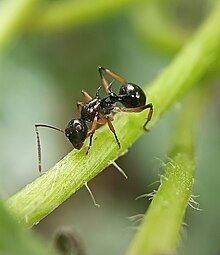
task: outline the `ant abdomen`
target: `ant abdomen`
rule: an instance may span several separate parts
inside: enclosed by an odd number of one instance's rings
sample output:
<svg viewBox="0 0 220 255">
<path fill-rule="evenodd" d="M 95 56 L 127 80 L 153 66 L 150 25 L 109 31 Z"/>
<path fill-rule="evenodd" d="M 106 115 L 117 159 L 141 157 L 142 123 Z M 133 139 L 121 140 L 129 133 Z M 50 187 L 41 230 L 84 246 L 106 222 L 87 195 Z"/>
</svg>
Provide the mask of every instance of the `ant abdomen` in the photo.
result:
<svg viewBox="0 0 220 255">
<path fill-rule="evenodd" d="M 88 128 L 85 121 L 81 119 L 72 119 L 68 124 L 66 128 L 65 129 L 65 134 L 66 136 L 72 144 L 74 148 L 79 149 L 77 150 L 81 149 L 86 138 L 88 133 Z"/>
<path fill-rule="evenodd" d="M 132 83 L 125 83 L 125 84 L 121 86 L 118 96 L 119 96 L 119 101 L 127 108 L 134 108 L 138 107 L 143 106 L 146 104 L 146 96 L 144 92 L 139 86 Z"/>
</svg>

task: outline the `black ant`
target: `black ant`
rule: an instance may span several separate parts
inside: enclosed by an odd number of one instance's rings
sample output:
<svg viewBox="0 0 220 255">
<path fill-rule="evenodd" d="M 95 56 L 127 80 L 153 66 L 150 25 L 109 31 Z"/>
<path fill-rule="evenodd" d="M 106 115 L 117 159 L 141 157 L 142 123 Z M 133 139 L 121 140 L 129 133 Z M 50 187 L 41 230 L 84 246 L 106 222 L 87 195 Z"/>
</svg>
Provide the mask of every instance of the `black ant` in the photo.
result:
<svg viewBox="0 0 220 255">
<path fill-rule="evenodd" d="M 67 125 L 64 131 L 60 129 L 53 126 L 42 124 L 35 124 L 35 130 L 37 138 L 38 154 L 38 164 L 39 172 L 41 172 L 41 148 L 39 135 L 38 128 L 43 127 L 50 128 L 61 132 L 65 134 L 65 135 L 76 149 L 81 149 L 86 138 L 90 136 L 89 146 L 86 153 L 87 155 L 92 144 L 93 136 L 97 128 L 97 125 L 102 125 L 107 123 L 109 128 L 113 133 L 119 147 L 120 149 L 120 143 L 115 131 L 114 127 L 112 123 L 113 119 L 113 115 L 112 112 L 140 112 L 146 109 L 150 108 L 147 119 L 143 127 L 146 131 L 146 125 L 151 119 L 153 112 L 153 107 L 152 103 L 146 104 L 146 97 L 144 92 L 139 86 L 132 83 L 128 83 L 121 77 L 115 73 L 103 67 L 98 67 L 98 69 L 101 79 L 102 84 L 105 90 L 108 94 L 108 96 L 101 98 L 99 95 L 99 91 L 101 87 L 99 87 L 94 98 L 91 97 L 86 91 L 82 91 L 85 103 L 79 102 L 77 104 L 77 109 L 80 114 L 80 118 L 76 119 L 72 119 Z M 119 82 L 121 85 L 118 95 L 112 91 L 112 83 L 109 84 L 103 74 L 107 74 L 115 80 Z M 120 102 L 124 107 L 120 108 L 121 107 L 116 106 L 116 102 Z M 87 123 L 90 122 L 91 126 L 89 130 Z"/>
</svg>

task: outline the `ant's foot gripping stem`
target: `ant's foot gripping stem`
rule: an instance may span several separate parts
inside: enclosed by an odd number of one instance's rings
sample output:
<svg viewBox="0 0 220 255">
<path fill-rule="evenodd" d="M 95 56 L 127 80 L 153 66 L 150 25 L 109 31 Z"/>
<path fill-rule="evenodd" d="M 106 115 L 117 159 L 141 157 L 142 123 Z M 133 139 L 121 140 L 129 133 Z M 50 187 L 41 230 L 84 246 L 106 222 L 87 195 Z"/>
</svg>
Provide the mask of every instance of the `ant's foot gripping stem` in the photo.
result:
<svg viewBox="0 0 220 255">
<path fill-rule="evenodd" d="M 149 132 L 148 131 L 150 130 L 146 128 L 147 125 L 151 119 L 153 114 L 153 104 L 152 103 L 148 103 L 150 104 L 146 105 L 146 109 L 149 108 L 149 112 L 148 115 L 147 120 L 143 127 L 145 131 Z"/>
</svg>

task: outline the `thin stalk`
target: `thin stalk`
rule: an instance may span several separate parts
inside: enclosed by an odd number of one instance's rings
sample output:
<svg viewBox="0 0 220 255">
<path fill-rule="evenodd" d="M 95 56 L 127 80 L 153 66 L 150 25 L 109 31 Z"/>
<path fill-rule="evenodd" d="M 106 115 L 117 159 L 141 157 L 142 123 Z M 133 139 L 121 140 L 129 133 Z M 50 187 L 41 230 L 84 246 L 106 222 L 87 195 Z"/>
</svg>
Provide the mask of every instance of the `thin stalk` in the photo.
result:
<svg viewBox="0 0 220 255">
<path fill-rule="evenodd" d="M 17 35 L 20 33 L 23 28 L 23 26 L 27 19 L 31 16 L 33 9 L 39 1 L 37 0 L 2 0 L 0 4 L 0 52 L 4 49 L 7 44 Z"/>
<path fill-rule="evenodd" d="M 122 146 L 119 150 L 112 134 L 106 126 L 99 129 L 95 135 L 96 138 L 88 156 L 86 156 L 83 149 L 79 151 L 74 150 L 71 152 L 46 173 L 24 188 L 12 197 L 8 199 L 7 204 L 8 208 L 15 214 L 20 222 L 28 227 L 36 224 L 45 217 L 80 188 L 92 179 L 116 159 L 125 153 L 130 146 L 138 139 L 143 132 L 142 126 L 145 121 L 147 112 L 137 114 L 116 114 L 114 124 L 116 130 Z M 198 81 L 201 76 L 205 74 L 209 66 L 214 63 L 218 56 L 218 50 L 220 46 L 220 34 L 219 30 L 220 24 L 220 3 L 215 9 L 209 18 L 192 39 L 183 49 L 174 60 L 154 82 L 145 90 L 148 94 L 149 102 L 152 102 L 155 110 L 153 119 L 148 127 L 150 127 L 158 121 L 164 112 L 168 110 L 172 105 Z"/>
<path fill-rule="evenodd" d="M 174 254 L 179 241 L 180 232 L 184 218 L 186 208 L 188 204 L 192 190 L 193 182 L 193 177 L 195 166 L 195 154 L 194 150 L 195 144 L 195 138 L 196 124 L 199 111 L 201 108 L 201 101 L 197 92 L 187 104 L 186 108 L 178 113 L 179 116 L 175 134 L 169 155 L 169 159 L 164 168 L 164 174 L 161 178 L 161 184 L 158 190 L 154 196 L 151 204 L 145 215 L 137 233 L 128 250 L 127 255 L 131 255 L 148 254 L 146 255 Z"/>
<path fill-rule="evenodd" d="M 33 21 L 30 28 L 40 32 L 45 31 L 62 31 L 71 27 L 72 28 L 82 24 L 88 23 L 101 18 L 107 17 L 113 14 L 118 11 L 123 7 L 127 8 L 129 5 L 137 3 L 137 0 L 107 0 L 103 1 L 97 0 L 77 0 L 73 1 L 61 1 L 53 3 L 49 3 L 46 7 L 45 4 L 39 11 L 38 19 Z"/>
<path fill-rule="evenodd" d="M 16 220 L 12 218 L 8 211 L 5 208 L 1 199 L 0 200 L 0 251 L 0 255 L 24 255 L 28 254 L 35 255 L 46 255 L 51 254 L 55 255 L 54 251 L 50 251 L 46 249 L 46 247 L 45 243 L 41 242 L 38 237 L 31 233 L 31 231 L 24 230 L 16 221 Z"/>
</svg>

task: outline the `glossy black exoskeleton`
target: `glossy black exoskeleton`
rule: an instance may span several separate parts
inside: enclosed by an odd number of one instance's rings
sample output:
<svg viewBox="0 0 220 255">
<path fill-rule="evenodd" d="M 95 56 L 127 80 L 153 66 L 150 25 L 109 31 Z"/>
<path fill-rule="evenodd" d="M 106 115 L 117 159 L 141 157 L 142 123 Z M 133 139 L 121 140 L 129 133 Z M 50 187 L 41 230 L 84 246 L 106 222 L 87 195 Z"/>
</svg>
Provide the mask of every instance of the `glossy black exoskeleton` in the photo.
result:
<svg viewBox="0 0 220 255">
<path fill-rule="evenodd" d="M 106 100 L 110 98 L 108 96 L 104 98 L 100 98 L 99 93 L 100 88 L 99 86 L 95 97 L 91 98 L 87 92 L 82 91 L 86 103 L 78 102 L 77 105 L 78 110 L 80 113 L 80 118 L 71 120 L 68 124 L 65 130 L 65 134 L 72 144 L 75 149 L 81 149 L 82 146 L 87 136 L 90 136 L 90 144 L 87 153 L 92 144 L 92 138 L 95 131 L 97 127 L 97 124 L 103 124 L 110 121 L 111 113 L 114 107 L 110 101 Z M 88 130 L 87 122 L 93 122 L 90 130 Z M 114 131 L 111 132 L 115 133 Z"/>
<path fill-rule="evenodd" d="M 83 146 L 83 142 L 84 142 L 86 138 L 88 133 L 88 129 L 87 125 L 85 121 L 81 119 L 72 119 L 68 124 L 66 128 L 65 129 L 65 134 L 66 136 L 72 144 L 74 148 L 79 149 Z"/>
<path fill-rule="evenodd" d="M 146 96 L 143 90 L 138 85 L 128 82 L 117 74 L 103 67 L 98 67 L 98 70 L 104 87 L 109 96 L 112 103 L 120 102 L 125 107 L 121 108 L 117 108 L 113 110 L 117 110 L 121 112 L 140 112 L 144 110 L 150 108 L 149 113 L 147 119 L 147 120 L 143 126 L 146 131 L 146 126 L 147 124 L 150 120 L 152 116 L 153 112 L 153 107 L 152 103 L 146 104 Z M 109 85 L 107 80 L 105 79 L 104 75 L 105 73 L 111 76 L 113 79 L 118 81 L 121 85 L 118 94 L 117 94 L 112 91 L 111 84 Z"/>
<path fill-rule="evenodd" d="M 118 96 L 118 101 L 122 103 L 125 107 L 129 108 L 133 108 L 142 106 L 146 104 L 146 96 L 142 89 L 139 86 L 132 83 L 127 83 L 123 85 L 120 88 Z"/>
<path fill-rule="evenodd" d="M 93 136 L 96 130 L 98 125 L 108 124 L 109 128 L 113 133 L 119 147 L 120 149 L 120 143 L 116 134 L 114 127 L 112 123 L 113 119 L 113 115 L 112 112 L 140 112 L 146 109 L 150 108 L 148 115 L 147 120 L 143 126 L 146 131 L 146 124 L 150 121 L 153 113 L 153 105 L 150 103 L 146 105 L 146 97 L 144 91 L 137 85 L 132 83 L 128 83 L 121 77 L 115 73 L 103 67 L 98 67 L 98 69 L 101 79 L 102 84 L 105 90 L 108 94 L 108 96 L 101 98 L 99 95 L 100 86 L 98 89 L 94 98 L 92 98 L 86 91 L 82 91 L 84 98 L 84 103 L 80 102 L 77 103 L 77 108 L 81 116 L 77 119 L 72 119 L 67 125 L 64 131 L 60 129 L 53 126 L 42 124 L 35 124 L 35 130 L 37 138 L 38 152 L 38 165 L 40 173 L 41 171 L 41 149 L 39 133 L 38 128 L 43 127 L 50 128 L 61 132 L 65 134 L 65 135 L 72 144 L 75 149 L 81 149 L 86 138 L 90 136 L 89 146 L 86 153 L 87 155 L 92 144 Z M 104 75 L 105 73 L 121 84 L 121 86 L 118 93 L 114 93 L 112 89 L 112 83 L 109 84 Z M 118 107 L 116 104 L 117 102 L 121 103 L 125 107 Z M 92 123 L 89 129 L 88 123 Z"/>
</svg>

